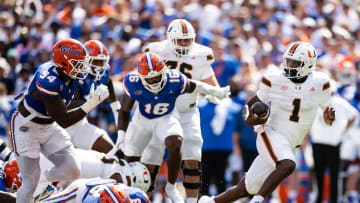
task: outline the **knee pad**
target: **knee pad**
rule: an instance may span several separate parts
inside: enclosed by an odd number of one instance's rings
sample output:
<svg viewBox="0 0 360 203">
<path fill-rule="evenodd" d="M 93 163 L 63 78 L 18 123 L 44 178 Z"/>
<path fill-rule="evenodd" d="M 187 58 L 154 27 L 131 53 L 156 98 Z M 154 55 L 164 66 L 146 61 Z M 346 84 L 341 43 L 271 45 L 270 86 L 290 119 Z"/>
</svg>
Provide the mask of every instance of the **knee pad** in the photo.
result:
<svg viewBox="0 0 360 203">
<path fill-rule="evenodd" d="M 183 185 L 186 189 L 199 189 L 200 187 L 201 180 L 201 176 L 202 172 L 200 162 L 198 162 L 198 168 L 196 169 L 189 169 L 184 167 L 183 172 L 184 176 L 195 176 L 200 177 L 199 182 L 197 183 L 193 183 L 185 182 L 184 180 Z"/>
</svg>

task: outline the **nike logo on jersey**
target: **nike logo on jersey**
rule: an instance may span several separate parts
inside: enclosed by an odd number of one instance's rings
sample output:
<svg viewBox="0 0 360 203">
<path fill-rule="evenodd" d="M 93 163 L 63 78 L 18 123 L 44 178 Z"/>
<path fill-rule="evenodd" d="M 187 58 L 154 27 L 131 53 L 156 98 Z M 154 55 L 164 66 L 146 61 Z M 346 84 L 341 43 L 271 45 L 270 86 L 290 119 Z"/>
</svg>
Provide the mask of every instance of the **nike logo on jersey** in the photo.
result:
<svg viewBox="0 0 360 203">
<path fill-rule="evenodd" d="M 288 88 L 288 86 L 284 85 L 283 85 L 279 88 L 282 90 L 287 90 Z"/>
</svg>

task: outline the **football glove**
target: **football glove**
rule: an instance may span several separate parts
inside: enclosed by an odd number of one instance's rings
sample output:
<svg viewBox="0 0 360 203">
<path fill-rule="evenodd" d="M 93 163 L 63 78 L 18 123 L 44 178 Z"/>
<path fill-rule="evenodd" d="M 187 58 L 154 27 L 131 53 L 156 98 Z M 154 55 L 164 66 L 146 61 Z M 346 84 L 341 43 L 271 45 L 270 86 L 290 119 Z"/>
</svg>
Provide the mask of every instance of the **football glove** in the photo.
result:
<svg viewBox="0 0 360 203">
<path fill-rule="evenodd" d="M 89 112 L 99 104 L 106 99 L 109 95 L 109 91 L 107 86 L 103 85 L 98 86 L 95 91 L 94 89 L 94 85 L 93 83 L 90 89 L 90 92 L 88 96 L 87 100 L 81 107 L 82 110 L 87 113 Z"/>
</svg>

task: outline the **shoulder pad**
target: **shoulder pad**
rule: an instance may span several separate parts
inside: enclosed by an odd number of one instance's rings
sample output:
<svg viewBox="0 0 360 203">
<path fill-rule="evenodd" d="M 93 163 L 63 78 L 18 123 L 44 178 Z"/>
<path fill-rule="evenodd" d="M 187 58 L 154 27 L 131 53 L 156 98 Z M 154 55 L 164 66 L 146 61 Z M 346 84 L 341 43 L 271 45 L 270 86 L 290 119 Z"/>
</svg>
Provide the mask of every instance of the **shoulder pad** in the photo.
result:
<svg viewBox="0 0 360 203">
<path fill-rule="evenodd" d="M 191 56 L 192 55 L 194 55 L 196 57 L 201 57 L 206 61 L 214 61 L 214 55 L 213 50 L 209 47 L 196 43 L 194 43 L 192 50 Z"/>
<path fill-rule="evenodd" d="M 61 82 L 58 76 L 53 72 L 49 69 L 41 69 L 36 77 L 35 81 L 34 81 L 37 88 L 40 92 L 41 93 L 48 96 L 55 96 L 59 94 L 58 92 L 60 88 Z"/>
<path fill-rule="evenodd" d="M 124 86 L 124 92 L 127 96 L 131 98 L 132 92 L 133 92 L 137 89 L 136 88 L 140 81 L 140 77 L 137 73 L 136 71 L 130 71 L 126 76 L 123 82 Z"/>
<path fill-rule="evenodd" d="M 154 42 L 149 44 L 144 48 L 144 52 L 152 52 L 156 53 L 160 55 L 162 55 L 162 53 L 166 51 L 167 47 L 167 40 L 163 40 L 165 41 L 158 42 Z"/>
<path fill-rule="evenodd" d="M 327 90 L 327 89 L 331 88 L 331 84 L 329 76 L 324 73 L 316 71 L 314 71 L 313 74 L 313 78 L 316 85 L 323 91 Z"/>
</svg>

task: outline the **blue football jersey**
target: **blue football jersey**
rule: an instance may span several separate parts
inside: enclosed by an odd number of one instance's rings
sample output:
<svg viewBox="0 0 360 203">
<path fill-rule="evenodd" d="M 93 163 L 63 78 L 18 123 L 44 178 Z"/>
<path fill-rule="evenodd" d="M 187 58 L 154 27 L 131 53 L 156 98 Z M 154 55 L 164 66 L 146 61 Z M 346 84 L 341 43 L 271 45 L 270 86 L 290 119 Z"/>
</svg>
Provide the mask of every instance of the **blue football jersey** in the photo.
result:
<svg viewBox="0 0 360 203">
<path fill-rule="evenodd" d="M 140 113 L 147 118 L 151 119 L 160 117 L 165 115 L 171 112 L 174 108 L 175 102 L 178 97 L 185 92 L 187 88 L 186 81 L 186 77 L 181 74 L 178 70 L 174 69 L 166 69 L 166 73 L 167 81 L 163 89 L 157 94 L 152 93 L 145 88 L 142 83 L 140 77 L 137 72 L 134 71 L 127 74 L 124 81 L 124 93 L 130 98 L 134 100 L 138 101 Z"/>
<path fill-rule="evenodd" d="M 73 80 L 71 86 L 66 85 L 64 81 L 60 78 L 57 72 L 56 68 L 52 62 L 48 62 L 41 65 L 37 70 L 34 77 L 31 82 L 25 93 L 25 99 L 28 105 L 41 114 L 48 117 L 44 103 L 34 98 L 32 95 L 33 92 L 36 91 L 44 97 L 49 97 L 60 96 L 67 106 L 71 101 L 77 88 L 80 87 L 79 80 Z"/>
<path fill-rule="evenodd" d="M 104 74 L 101 78 L 100 81 L 95 82 L 92 75 L 89 74 L 82 82 L 82 87 L 80 93 L 80 97 L 82 98 L 87 95 L 89 94 L 92 84 L 94 84 L 94 86 L 95 90 L 97 86 L 102 85 L 100 84 L 106 85 L 108 81 L 110 78 L 110 68 L 108 65 Z"/>
</svg>

